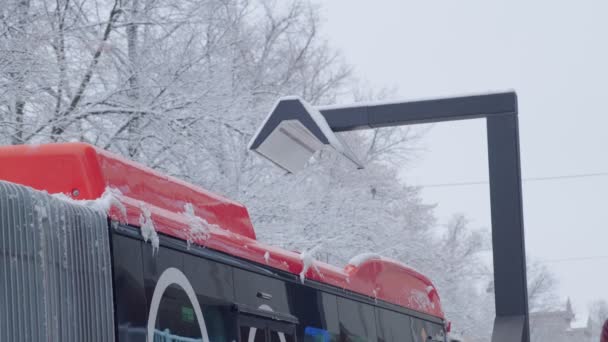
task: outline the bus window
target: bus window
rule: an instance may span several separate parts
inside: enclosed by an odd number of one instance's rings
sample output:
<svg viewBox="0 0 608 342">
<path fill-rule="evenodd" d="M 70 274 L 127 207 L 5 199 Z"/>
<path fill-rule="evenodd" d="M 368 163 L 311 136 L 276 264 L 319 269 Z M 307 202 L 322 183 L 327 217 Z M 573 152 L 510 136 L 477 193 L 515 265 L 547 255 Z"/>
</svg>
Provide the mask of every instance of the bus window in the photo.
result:
<svg viewBox="0 0 608 342">
<path fill-rule="evenodd" d="M 166 340 L 180 340 L 180 338 L 186 338 L 202 340 L 202 336 L 194 309 L 186 293 L 178 286 L 172 285 L 166 290 L 160 303 L 155 329 L 155 335 Z"/>
<path fill-rule="evenodd" d="M 295 325 L 257 317 L 245 316 L 240 316 L 239 320 L 240 342 L 295 342 Z M 213 339 L 212 342 L 216 342 Z"/>
<path fill-rule="evenodd" d="M 295 342 L 294 335 L 284 332 L 275 331 L 271 331 L 270 336 L 271 337 L 270 342 Z"/>
<path fill-rule="evenodd" d="M 145 341 L 146 325 L 148 317 L 148 305 L 146 301 L 142 264 L 142 256 L 141 241 L 114 234 L 113 237 L 113 247 L 114 255 L 113 260 L 114 284 L 116 308 L 116 322 L 118 333 L 117 342 L 130 341 Z"/>
<path fill-rule="evenodd" d="M 376 331 L 376 322 L 373 307 L 356 301 L 340 297 L 338 297 L 338 308 L 340 323 L 340 330 L 341 340 L 349 342 L 364 342 L 375 341 L 377 340 Z"/>
<path fill-rule="evenodd" d="M 201 304 L 203 305 L 203 309 L 202 309 L 207 331 L 210 341 L 217 342 L 227 342 L 235 340 L 234 332 L 232 331 L 235 323 L 235 316 L 229 306 L 218 306 Z M 199 297 L 199 302 L 204 303 L 203 299 Z"/>
<path fill-rule="evenodd" d="M 411 318 L 411 335 L 414 342 L 442 341 L 445 339 L 443 329 L 441 325 L 422 320 L 423 319 Z"/>
<path fill-rule="evenodd" d="M 424 323 L 429 334 L 429 341 L 444 341 L 445 339 L 445 333 L 442 325 L 425 321 Z"/>
<path fill-rule="evenodd" d="M 385 342 L 410 342 L 414 341 L 409 332 L 410 323 L 412 318 L 404 314 L 380 308 L 376 308 L 376 314 L 378 325 L 378 335 L 381 340 Z"/>
<path fill-rule="evenodd" d="M 412 337 L 414 342 L 420 342 L 427 341 L 427 340 L 429 336 L 423 321 L 419 319 L 413 318 L 411 321 L 411 331 Z"/>
<path fill-rule="evenodd" d="M 265 329 L 258 329 L 258 328 L 244 325 L 240 327 L 240 342 L 266 342 L 266 333 Z"/>
</svg>

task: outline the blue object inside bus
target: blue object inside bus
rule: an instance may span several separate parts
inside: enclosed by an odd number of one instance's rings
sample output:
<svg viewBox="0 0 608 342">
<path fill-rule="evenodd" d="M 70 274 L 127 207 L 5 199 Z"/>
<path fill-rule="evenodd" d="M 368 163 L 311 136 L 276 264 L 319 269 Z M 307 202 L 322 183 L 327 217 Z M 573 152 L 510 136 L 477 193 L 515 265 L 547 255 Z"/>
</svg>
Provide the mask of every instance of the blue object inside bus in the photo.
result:
<svg viewBox="0 0 608 342">
<path fill-rule="evenodd" d="M 311 327 L 306 327 L 305 330 L 305 336 L 310 338 L 309 340 L 307 337 L 307 341 L 314 342 L 329 342 L 330 340 L 330 335 L 328 331 L 322 329 Z"/>
</svg>

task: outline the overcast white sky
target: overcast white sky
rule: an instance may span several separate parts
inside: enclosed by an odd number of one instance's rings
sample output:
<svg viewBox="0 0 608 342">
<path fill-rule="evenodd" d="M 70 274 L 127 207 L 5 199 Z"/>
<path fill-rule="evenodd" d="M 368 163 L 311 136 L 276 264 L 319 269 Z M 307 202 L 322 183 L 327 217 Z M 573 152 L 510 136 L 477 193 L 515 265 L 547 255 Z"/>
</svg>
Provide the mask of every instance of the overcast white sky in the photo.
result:
<svg viewBox="0 0 608 342">
<path fill-rule="evenodd" d="M 519 96 L 522 166 L 523 178 L 532 177 L 608 172 L 608 116 L 606 112 L 608 95 L 608 1 L 505 1 L 470 0 L 452 1 L 360 0 L 326 0 L 322 2 L 325 18 L 324 33 L 333 45 L 341 49 L 358 74 L 374 87 L 397 86 L 399 97 L 406 99 L 510 89 L 515 89 Z M 580 319 L 585 317 L 588 303 L 595 298 L 608 298 L 608 175 L 564 180 L 524 183 L 524 204 L 527 251 L 530 256 L 546 261 L 559 278 L 561 297 L 571 297 Z M 487 180 L 487 163 L 484 122 L 473 121 L 436 125 L 422 143 L 429 150 L 403 175 L 410 184 L 430 184 Z M 442 221 L 455 212 L 466 213 L 475 227 L 489 226 L 488 186 L 426 188 L 422 193 L 427 201 L 438 203 L 437 214 Z M 594 257 L 581 260 L 563 260 L 582 257 Z"/>
</svg>

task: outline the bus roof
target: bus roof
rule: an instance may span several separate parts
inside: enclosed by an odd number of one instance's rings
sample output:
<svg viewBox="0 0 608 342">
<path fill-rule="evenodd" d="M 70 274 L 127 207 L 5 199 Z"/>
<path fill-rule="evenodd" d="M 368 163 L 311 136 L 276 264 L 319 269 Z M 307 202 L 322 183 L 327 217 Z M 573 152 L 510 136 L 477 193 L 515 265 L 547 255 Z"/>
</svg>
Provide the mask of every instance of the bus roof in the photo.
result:
<svg viewBox="0 0 608 342">
<path fill-rule="evenodd" d="M 270 246 L 256 240 L 255 232 L 246 207 L 238 203 L 172 177 L 161 174 L 149 168 L 90 145 L 82 143 L 64 143 L 60 144 L 0 146 L 0 179 L 51 193 L 62 193 L 76 200 L 94 200 L 100 198 L 107 188 L 117 189 L 120 193 L 116 197 L 126 209 L 125 214 L 113 207 L 108 213 L 111 218 L 139 227 L 143 208 L 149 210 L 157 232 L 254 262 L 297 275 L 302 274 L 305 278 L 348 290 L 437 317 L 444 318 L 437 292 L 428 278 L 406 265 L 380 256 L 369 255 L 354 259 L 344 269 L 314 260 L 315 267 L 310 267 L 310 261 L 302 254 Z M 192 213 L 188 213 L 185 207 L 191 205 L 195 216 L 200 217 L 205 224 L 205 234 L 192 234 Z"/>
</svg>

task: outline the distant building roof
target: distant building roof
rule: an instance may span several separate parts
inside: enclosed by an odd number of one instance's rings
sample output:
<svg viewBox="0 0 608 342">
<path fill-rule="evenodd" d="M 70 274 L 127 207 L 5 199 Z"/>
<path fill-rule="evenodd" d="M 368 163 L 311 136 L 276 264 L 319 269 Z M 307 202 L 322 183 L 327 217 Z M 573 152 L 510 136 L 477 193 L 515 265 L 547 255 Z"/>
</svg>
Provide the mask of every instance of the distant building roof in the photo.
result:
<svg viewBox="0 0 608 342">
<path fill-rule="evenodd" d="M 579 328 L 572 328 L 571 325 L 575 317 L 569 298 L 563 310 L 539 311 L 531 313 L 530 320 L 531 342 L 544 342 L 548 341 L 557 342 L 589 342 L 591 337 L 591 330 L 589 325 Z"/>
</svg>

